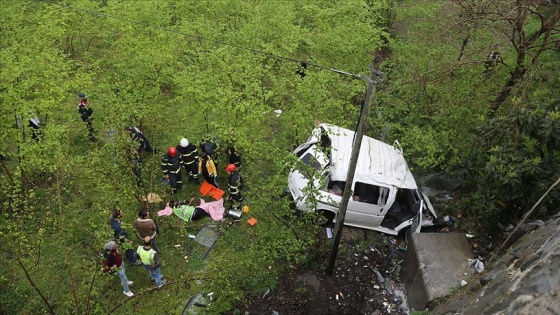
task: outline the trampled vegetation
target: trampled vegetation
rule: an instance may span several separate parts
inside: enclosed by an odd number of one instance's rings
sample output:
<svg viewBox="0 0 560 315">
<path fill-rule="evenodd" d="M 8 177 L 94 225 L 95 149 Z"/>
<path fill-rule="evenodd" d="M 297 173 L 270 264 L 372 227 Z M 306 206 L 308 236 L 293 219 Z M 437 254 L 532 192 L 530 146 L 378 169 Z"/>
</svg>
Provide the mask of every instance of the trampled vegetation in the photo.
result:
<svg viewBox="0 0 560 315">
<path fill-rule="evenodd" d="M 0 152 L 2 156 L 0 182 L 2 253 L 0 314 L 87 314 L 180 313 L 189 297 L 199 292 L 213 292 L 216 299 L 206 311 L 210 314 L 232 312 L 276 286 L 277 279 L 291 266 L 312 265 L 322 268 L 320 258 L 328 248 L 317 239 L 318 228 L 309 221 L 295 218 L 288 201 L 281 197 L 293 149 L 319 121 L 354 129 L 364 100 L 365 85 L 360 76 L 370 75 L 369 63 L 384 73 L 375 95 L 377 101 L 368 118 L 367 134 L 390 143 L 398 138 L 409 164 L 420 175 L 445 171 L 464 181 L 461 207 L 440 212 L 460 211 L 489 225 L 513 222 L 526 212 L 559 177 L 557 164 L 560 135 L 559 6 L 548 1 L 426 1 L 356 0 L 331 3 L 308 1 L 114 1 L 108 0 L 36 1 L 7 1 L 0 8 Z M 130 288 L 138 296 L 126 301 L 116 278 L 101 273 L 99 252 L 113 234 L 107 222 L 114 207 L 124 210 L 123 226 L 132 234 L 137 210 L 147 206 L 140 197 L 152 192 L 169 201 L 170 188 L 161 184 L 160 154 L 142 153 L 143 187 L 137 188 L 125 126 L 140 126 L 156 148 L 163 152 L 184 137 L 197 144 L 207 133 L 220 138 L 224 147 L 232 142 L 242 154 L 247 203 L 252 210 L 242 218 L 255 217 L 260 221 L 253 228 L 245 223 L 213 223 L 208 219 L 186 223 L 173 216 L 156 218 L 161 230 L 158 241 L 163 261 L 162 272 L 169 281 L 161 290 L 155 290 L 144 268 L 127 266 L 127 276 L 136 283 Z M 222 234 L 206 261 L 185 256 L 181 249 L 202 225 L 216 224 Z M 77 109 L 79 91 L 87 94 L 93 113 L 97 142 L 91 142 Z M 553 189 L 542 204 L 541 216 L 554 211 L 560 195 Z M 188 181 L 179 196 L 182 200 L 198 195 L 198 185 Z M 40 140 L 36 141 L 27 120 L 36 116 L 40 119 Z M 225 160 L 223 152 L 218 160 L 218 182 L 225 185 Z M 491 52 L 499 52 L 500 58 L 487 60 Z M 305 76 L 300 72 L 304 60 Z"/>
</svg>

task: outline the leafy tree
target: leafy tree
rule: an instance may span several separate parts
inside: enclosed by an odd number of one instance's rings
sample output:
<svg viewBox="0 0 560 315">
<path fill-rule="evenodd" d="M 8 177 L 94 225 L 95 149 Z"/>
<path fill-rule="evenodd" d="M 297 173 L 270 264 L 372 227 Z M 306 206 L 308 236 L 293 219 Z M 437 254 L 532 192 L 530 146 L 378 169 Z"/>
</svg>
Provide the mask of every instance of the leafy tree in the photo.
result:
<svg viewBox="0 0 560 315">
<path fill-rule="evenodd" d="M 463 160 L 459 167 L 459 173 L 469 180 L 474 189 L 473 195 L 465 200 L 466 203 L 477 204 L 476 208 L 470 208 L 473 213 L 490 224 L 500 221 L 509 221 L 519 218 L 542 194 L 556 179 L 559 175 L 557 165 L 558 153 L 556 149 L 560 140 L 559 110 L 554 105 L 536 104 L 531 107 L 524 107 L 512 112 L 507 116 L 493 119 L 479 129 L 480 138 L 473 145 L 470 156 Z M 546 201 L 549 206 L 555 204 L 560 196 L 556 193 L 552 193 Z"/>
<path fill-rule="evenodd" d="M 211 259 L 204 263 L 186 262 L 182 255 L 175 254 L 170 244 L 186 239 L 185 224 L 164 218 L 159 220 L 162 230 L 160 245 L 167 252 L 163 269 L 169 271 L 168 276 L 185 287 L 166 287 L 170 297 L 143 298 L 142 310 L 161 310 L 159 303 L 180 311 L 185 290 L 192 295 L 202 288 L 195 279 L 220 293 L 220 300 L 210 312 L 223 312 L 274 286 L 279 275 L 291 264 L 305 264 L 321 253 L 321 245 L 316 242 L 316 229 L 307 222 L 295 219 L 287 201 L 278 196 L 284 188 L 292 145 L 304 139 L 316 120 L 351 125 L 359 109 L 348 102 L 365 88 L 359 81 L 338 75 L 339 70 L 360 73 L 371 59 L 370 53 L 386 34 L 371 23 L 372 12 L 361 1 L 316 5 L 308 1 L 293 3 L 275 1 L 259 4 L 219 1 L 210 3 L 166 1 L 123 2 L 78 0 L 71 3 L 22 1 L 1 7 L 2 33 L 0 95 L 0 152 L 13 159 L 3 164 L 2 189 L 3 235 L 9 235 L 10 241 L 3 249 L 9 256 L 2 278 L 2 312 L 27 313 L 47 309 L 52 313 L 101 314 L 112 312 L 132 313 L 138 311 L 134 303 L 113 305 L 116 284 L 112 278 L 98 276 L 98 250 L 112 235 L 106 223 L 112 209 L 119 207 L 125 211 L 128 229 L 138 208 L 147 206 L 140 198 L 148 192 L 156 192 L 166 200 L 171 198 L 160 184 L 159 155 L 143 154 L 145 186 L 137 189 L 131 170 L 128 135 L 122 130 L 125 125 L 137 125 L 147 133 L 156 148 L 175 145 L 183 135 L 195 144 L 208 132 L 220 137 L 224 143 L 232 141 L 244 154 L 243 175 L 249 188 L 246 194 L 253 215 L 262 222 L 256 227 L 241 226 L 224 231 L 224 241 L 233 240 L 240 252 L 232 251 L 227 242 L 218 244 Z M 87 93 L 94 113 L 98 143 L 90 142 L 75 107 L 79 91 Z M 30 112 L 36 113 L 44 123 L 44 141 L 36 142 L 30 139 L 29 130 L 12 128 L 14 114 L 20 114 L 24 125 Z M 141 271 L 128 268 L 127 272 L 139 287 L 150 287 Z M 302 58 L 310 63 L 304 79 L 295 72 Z M 227 266 L 223 277 L 210 277 L 208 271 Z M 199 188 L 187 182 L 183 198 Z M 223 163 L 218 172 L 220 181 L 224 181 Z M 340 11 L 353 19 L 339 19 Z M 353 30 L 360 36 L 344 36 Z M 30 301 L 26 304 L 16 303 L 23 298 Z M 18 281 L 26 275 L 28 282 Z M 279 116 L 273 110 L 283 110 Z"/>
</svg>

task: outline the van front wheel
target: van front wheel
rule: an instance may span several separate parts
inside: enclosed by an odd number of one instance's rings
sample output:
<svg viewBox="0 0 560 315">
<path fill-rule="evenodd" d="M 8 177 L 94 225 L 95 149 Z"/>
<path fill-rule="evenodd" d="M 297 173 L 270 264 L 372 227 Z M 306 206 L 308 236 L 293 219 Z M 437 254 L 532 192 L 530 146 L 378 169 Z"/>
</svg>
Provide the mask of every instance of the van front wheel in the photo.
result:
<svg viewBox="0 0 560 315">
<path fill-rule="evenodd" d="M 334 224 L 334 213 L 330 211 L 324 210 L 319 210 L 317 211 L 317 215 L 315 218 L 315 224 L 319 225 L 323 227 L 332 227 Z"/>
</svg>

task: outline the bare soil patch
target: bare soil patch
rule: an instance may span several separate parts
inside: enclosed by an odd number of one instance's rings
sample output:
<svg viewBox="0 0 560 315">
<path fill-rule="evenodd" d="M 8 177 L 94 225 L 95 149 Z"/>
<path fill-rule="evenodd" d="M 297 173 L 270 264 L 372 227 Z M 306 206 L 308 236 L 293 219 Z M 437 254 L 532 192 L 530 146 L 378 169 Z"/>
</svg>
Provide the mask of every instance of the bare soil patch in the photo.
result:
<svg viewBox="0 0 560 315">
<path fill-rule="evenodd" d="M 341 246 L 333 275 L 326 275 L 325 271 L 328 255 L 322 256 L 314 267 L 293 269 L 281 279 L 276 288 L 270 293 L 254 299 L 249 307 L 243 308 L 241 314 L 324 314 L 406 314 L 405 306 L 398 290 L 403 288 L 399 278 L 400 264 L 404 257 L 403 241 L 394 237 L 381 235 L 380 233 L 345 226 L 341 240 Z"/>
</svg>

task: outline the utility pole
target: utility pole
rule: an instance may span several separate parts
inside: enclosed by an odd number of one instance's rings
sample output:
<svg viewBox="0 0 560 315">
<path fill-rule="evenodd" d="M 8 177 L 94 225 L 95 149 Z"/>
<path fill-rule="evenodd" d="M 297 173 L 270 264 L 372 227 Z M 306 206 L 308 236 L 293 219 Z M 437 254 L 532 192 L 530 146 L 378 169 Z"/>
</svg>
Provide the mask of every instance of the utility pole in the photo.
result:
<svg viewBox="0 0 560 315">
<path fill-rule="evenodd" d="M 379 81 L 372 80 L 373 77 L 381 74 L 382 73 L 374 69 L 372 65 L 370 65 L 371 73 L 371 77 L 363 77 L 367 82 L 367 87 L 365 100 L 360 115 L 359 120 L 354 137 L 354 140 L 348 172 L 346 178 L 346 183 L 336 221 L 333 240 L 330 250 L 328 264 L 326 270 L 326 275 L 332 275 L 338 252 L 342 229 L 343 227 L 348 204 L 351 194 L 351 188 L 356 168 L 364 131 L 365 124 L 369 110 L 371 100 L 374 95 L 375 85 Z"/>
</svg>

